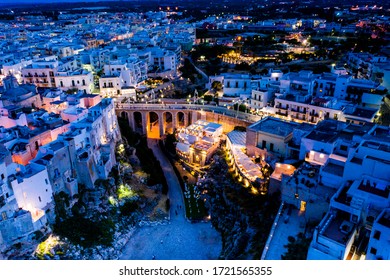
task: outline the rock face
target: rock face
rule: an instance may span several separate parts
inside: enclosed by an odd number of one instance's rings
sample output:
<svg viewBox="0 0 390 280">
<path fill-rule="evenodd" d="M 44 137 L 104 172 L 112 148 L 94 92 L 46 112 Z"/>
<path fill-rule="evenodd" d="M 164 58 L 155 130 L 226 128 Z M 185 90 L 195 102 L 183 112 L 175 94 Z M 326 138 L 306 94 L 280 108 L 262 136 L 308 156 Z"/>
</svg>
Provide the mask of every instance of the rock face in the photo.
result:
<svg viewBox="0 0 390 280">
<path fill-rule="evenodd" d="M 215 156 L 213 165 L 205 178 L 198 181 L 198 188 L 203 197 L 206 199 L 213 226 L 220 232 L 223 240 L 222 252 L 220 257 L 223 259 L 259 259 L 264 245 L 274 218 L 273 213 L 277 211 L 278 199 L 258 195 L 254 196 L 249 189 L 234 181 L 232 177 L 229 173 L 227 165 L 222 157 Z"/>
</svg>

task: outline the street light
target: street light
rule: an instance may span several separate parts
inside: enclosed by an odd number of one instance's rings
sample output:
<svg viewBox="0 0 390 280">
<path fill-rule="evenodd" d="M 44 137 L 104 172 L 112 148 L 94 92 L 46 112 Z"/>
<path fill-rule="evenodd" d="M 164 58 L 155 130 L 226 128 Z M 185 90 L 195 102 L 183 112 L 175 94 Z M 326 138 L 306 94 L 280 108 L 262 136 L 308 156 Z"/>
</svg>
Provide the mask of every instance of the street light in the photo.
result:
<svg viewBox="0 0 390 280">
<path fill-rule="evenodd" d="M 237 99 L 237 103 L 235 104 L 237 104 L 236 117 L 237 119 L 238 115 L 239 107 L 241 105 L 243 101 L 239 99 L 238 101 Z"/>
</svg>

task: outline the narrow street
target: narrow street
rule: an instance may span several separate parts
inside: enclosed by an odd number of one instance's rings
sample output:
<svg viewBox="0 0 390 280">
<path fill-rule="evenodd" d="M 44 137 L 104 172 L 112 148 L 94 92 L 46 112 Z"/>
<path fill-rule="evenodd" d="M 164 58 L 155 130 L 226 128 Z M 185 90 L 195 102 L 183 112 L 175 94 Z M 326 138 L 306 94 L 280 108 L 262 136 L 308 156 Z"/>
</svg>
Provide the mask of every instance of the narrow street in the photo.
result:
<svg viewBox="0 0 390 280">
<path fill-rule="evenodd" d="M 148 226 L 144 226 L 137 229 L 126 245 L 121 255 L 120 259 L 125 260 L 146 260 L 150 259 L 163 260 L 188 260 L 192 259 L 197 260 L 218 259 L 222 244 L 220 235 L 212 226 L 210 222 L 206 223 L 190 223 L 185 217 L 185 210 L 183 197 L 179 182 L 170 163 L 159 148 L 157 139 L 148 139 L 148 145 L 153 151 L 156 157 L 160 162 L 169 187 L 168 196 L 170 200 L 170 222 L 164 225 Z"/>
</svg>

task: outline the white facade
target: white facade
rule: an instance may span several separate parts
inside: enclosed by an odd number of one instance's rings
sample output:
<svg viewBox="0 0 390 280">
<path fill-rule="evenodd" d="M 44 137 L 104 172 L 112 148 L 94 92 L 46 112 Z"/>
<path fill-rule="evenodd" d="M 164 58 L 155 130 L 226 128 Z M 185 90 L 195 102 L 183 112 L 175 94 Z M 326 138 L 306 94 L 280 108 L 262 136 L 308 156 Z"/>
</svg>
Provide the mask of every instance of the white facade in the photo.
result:
<svg viewBox="0 0 390 280">
<path fill-rule="evenodd" d="M 26 114 L 20 111 L 18 112 L 13 112 L 13 110 L 10 112 L 9 108 L 1 108 L 0 106 L 0 126 L 2 126 L 5 128 L 9 128 L 17 126 L 28 126 Z"/>
<path fill-rule="evenodd" d="M 222 74 L 223 76 L 223 95 L 226 97 L 239 97 L 244 100 L 250 98 L 252 93 L 251 79 L 249 75 L 237 74 Z"/>
<path fill-rule="evenodd" d="M 71 90 L 77 90 L 82 91 L 85 93 L 92 93 L 94 89 L 93 76 L 92 72 L 85 70 L 80 70 L 65 72 L 57 72 L 55 79 L 55 83 L 57 87 L 64 91 Z"/>
<path fill-rule="evenodd" d="M 56 82 L 54 78 L 57 72 L 57 67 L 58 69 L 59 63 L 57 57 L 53 56 L 42 59 L 33 61 L 31 65 L 27 65 L 26 67 L 22 69 L 22 75 L 24 83 L 29 83 L 34 84 L 38 87 L 56 87 Z"/>
<path fill-rule="evenodd" d="M 382 213 L 378 216 L 373 225 L 368 246 L 367 254 L 366 259 L 369 260 L 389 260 L 390 258 L 389 236 L 390 236 L 390 209 L 384 209 Z"/>
<path fill-rule="evenodd" d="M 19 207 L 32 212 L 33 217 L 34 215 L 33 211 L 45 209 L 52 201 L 52 187 L 51 187 L 46 168 L 35 164 L 31 164 L 26 166 L 22 169 L 21 173 L 16 175 L 17 180 L 11 181 L 11 185 L 14 191 L 14 194 Z"/>
<path fill-rule="evenodd" d="M 22 59 L 19 61 L 14 61 L 3 64 L 2 71 L 2 72 L 5 76 L 10 74 L 15 76 L 20 84 L 23 80 L 22 75 L 22 69 L 32 64 L 32 60 L 30 59 L 25 59 L 27 60 Z"/>
</svg>

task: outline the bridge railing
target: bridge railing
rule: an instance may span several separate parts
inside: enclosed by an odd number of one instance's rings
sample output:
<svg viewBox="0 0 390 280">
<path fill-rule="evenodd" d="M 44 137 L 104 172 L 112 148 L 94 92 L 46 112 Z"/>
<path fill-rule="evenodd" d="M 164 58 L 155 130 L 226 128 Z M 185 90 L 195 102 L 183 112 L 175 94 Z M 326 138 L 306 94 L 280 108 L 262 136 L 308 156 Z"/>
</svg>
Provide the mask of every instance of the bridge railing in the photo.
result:
<svg viewBox="0 0 390 280">
<path fill-rule="evenodd" d="M 224 107 L 208 105 L 190 104 L 142 104 L 138 103 L 134 104 L 126 103 L 116 103 L 116 109 L 118 110 L 122 109 L 123 110 L 156 110 L 160 111 L 164 110 L 185 110 L 206 111 L 211 112 L 236 118 L 242 120 L 250 122 L 258 122 L 261 118 L 260 116 L 246 113 L 242 112 L 236 110 L 228 109 Z"/>
</svg>

